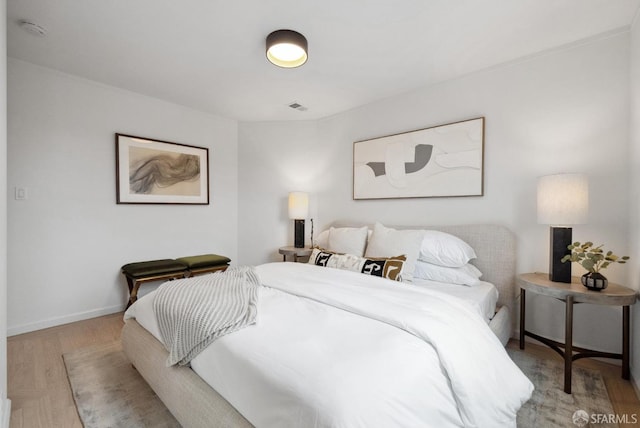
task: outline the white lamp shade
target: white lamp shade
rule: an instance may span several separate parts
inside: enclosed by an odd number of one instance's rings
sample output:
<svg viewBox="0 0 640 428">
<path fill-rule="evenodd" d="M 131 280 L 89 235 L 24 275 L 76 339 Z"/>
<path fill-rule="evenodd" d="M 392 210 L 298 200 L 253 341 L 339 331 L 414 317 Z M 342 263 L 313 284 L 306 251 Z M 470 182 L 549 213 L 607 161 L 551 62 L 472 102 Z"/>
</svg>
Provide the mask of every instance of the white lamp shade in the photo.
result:
<svg viewBox="0 0 640 428">
<path fill-rule="evenodd" d="M 538 180 L 537 193 L 537 215 L 538 223 L 552 225 L 566 225 L 583 224 L 587 222 L 588 210 L 588 180 L 586 174 L 557 174 L 540 177 Z"/>
<path fill-rule="evenodd" d="M 288 207 L 289 219 L 297 219 L 299 220 L 308 218 L 309 205 L 308 200 L 308 194 L 304 192 L 289 192 Z"/>
</svg>

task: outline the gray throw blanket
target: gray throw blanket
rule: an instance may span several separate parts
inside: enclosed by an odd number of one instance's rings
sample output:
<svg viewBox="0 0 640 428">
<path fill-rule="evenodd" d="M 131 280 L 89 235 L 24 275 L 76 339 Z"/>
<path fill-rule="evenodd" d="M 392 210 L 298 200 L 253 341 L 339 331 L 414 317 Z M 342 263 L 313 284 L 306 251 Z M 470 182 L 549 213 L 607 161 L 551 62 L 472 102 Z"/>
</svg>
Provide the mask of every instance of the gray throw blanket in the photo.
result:
<svg viewBox="0 0 640 428">
<path fill-rule="evenodd" d="M 223 272 L 166 282 L 159 287 L 153 302 L 154 309 L 162 339 L 169 354 L 167 366 L 177 364 L 186 365 L 217 338 L 255 323 L 257 308 L 257 299 L 259 279 L 253 267 L 232 267 Z"/>
</svg>

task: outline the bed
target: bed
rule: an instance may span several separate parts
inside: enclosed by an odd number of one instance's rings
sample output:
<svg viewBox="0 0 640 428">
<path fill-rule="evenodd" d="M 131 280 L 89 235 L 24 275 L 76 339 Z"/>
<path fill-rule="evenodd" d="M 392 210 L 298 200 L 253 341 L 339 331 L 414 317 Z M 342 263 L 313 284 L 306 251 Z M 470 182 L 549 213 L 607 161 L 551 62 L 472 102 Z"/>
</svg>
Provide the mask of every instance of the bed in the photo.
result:
<svg viewBox="0 0 640 428">
<path fill-rule="evenodd" d="M 438 284 L 405 286 L 400 297 L 389 285 L 390 281 L 350 272 L 294 263 L 270 263 L 256 268 L 269 287 L 264 287 L 262 299 L 269 308 L 257 316 L 259 328 L 249 327 L 217 340 L 191 362 L 191 366 L 166 366 L 167 352 L 160 341 L 147 295 L 129 309 L 122 335 L 123 348 L 128 358 L 184 427 L 297 426 L 486 426 L 489 420 L 505 426 L 515 426 L 515 411 L 531 395 L 532 386 L 509 360 L 499 343 L 505 344 L 512 332 L 511 309 L 514 305 L 515 243 L 513 235 L 503 227 L 491 225 L 428 227 L 460 237 L 474 248 L 478 257 L 472 261 L 483 273 L 483 296 L 495 296 L 494 303 L 483 303 L 476 307 L 437 291 Z M 432 323 L 451 324 L 449 333 L 436 333 L 423 325 L 422 314 L 416 321 L 414 303 L 422 300 L 436 301 Z M 481 371 L 486 370 L 504 383 L 492 385 L 464 370 Z M 349 287 L 324 291 L 331 283 L 345 282 Z M 488 409 L 490 400 L 502 403 L 494 415 Z M 313 287 L 298 287 L 306 280 Z M 368 290 L 364 305 L 361 290 Z M 495 361 L 503 361 L 499 367 L 493 367 Z M 278 314 L 275 324 L 270 314 Z M 472 328 L 474 332 L 468 335 L 463 332 Z M 377 307 L 372 316 L 370 307 Z"/>
</svg>

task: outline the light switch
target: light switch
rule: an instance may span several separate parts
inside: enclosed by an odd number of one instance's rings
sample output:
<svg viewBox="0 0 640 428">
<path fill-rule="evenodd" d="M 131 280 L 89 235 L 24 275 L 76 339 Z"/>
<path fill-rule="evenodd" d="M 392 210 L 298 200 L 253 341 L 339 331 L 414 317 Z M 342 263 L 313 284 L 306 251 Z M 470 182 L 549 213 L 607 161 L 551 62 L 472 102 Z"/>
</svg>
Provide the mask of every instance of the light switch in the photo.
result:
<svg viewBox="0 0 640 428">
<path fill-rule="evenodd" d="M 24 200 L 28 199 L 28 189 L 25 187 L 15 187 L 15 200 Z"/>
</svg>

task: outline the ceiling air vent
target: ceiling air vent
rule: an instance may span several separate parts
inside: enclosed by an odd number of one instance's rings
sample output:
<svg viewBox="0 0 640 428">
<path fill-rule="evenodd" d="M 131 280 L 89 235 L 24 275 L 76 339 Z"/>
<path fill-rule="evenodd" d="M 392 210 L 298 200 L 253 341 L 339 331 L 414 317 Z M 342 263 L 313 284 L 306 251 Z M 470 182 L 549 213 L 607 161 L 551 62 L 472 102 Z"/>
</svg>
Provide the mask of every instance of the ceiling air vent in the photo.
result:
<svg viewBox="0 0 640 428">
<path fill-rule="evenodd" d="M 293 102 L 288 105 L 288 106 L 293 109 L 303 112 L 308 110 L 306 107 L 296 102 Z"/>
</svg>

